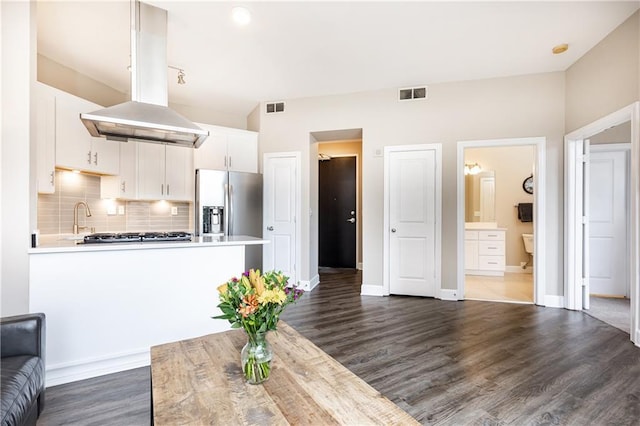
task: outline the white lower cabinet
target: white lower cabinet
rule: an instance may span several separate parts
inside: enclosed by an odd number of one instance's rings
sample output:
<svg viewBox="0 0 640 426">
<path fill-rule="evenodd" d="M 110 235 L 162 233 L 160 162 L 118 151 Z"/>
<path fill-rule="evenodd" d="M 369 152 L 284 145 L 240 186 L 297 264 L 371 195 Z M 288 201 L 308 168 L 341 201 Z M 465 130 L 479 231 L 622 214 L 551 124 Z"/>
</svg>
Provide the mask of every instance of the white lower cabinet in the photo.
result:
<svg viewBox="0 0 640 426">
<path fill-rule="evenodd" d="M 502 228 L 497 229 L 483 230 L 465 230 L 465 274 L 472 275 L 485 275 L 500 276 L 504 275 L 505 267 L 505 237 L 506 229 Z"/>
</svg>

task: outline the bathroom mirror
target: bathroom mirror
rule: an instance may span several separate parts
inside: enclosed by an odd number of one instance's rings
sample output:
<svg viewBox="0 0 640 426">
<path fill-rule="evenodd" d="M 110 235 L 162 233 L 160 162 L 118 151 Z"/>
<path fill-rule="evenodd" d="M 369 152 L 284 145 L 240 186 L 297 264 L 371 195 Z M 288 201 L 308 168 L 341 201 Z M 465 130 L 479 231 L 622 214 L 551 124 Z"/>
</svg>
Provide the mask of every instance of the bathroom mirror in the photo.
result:
<svg viewBox="0 0 640 426">
<path fill-rule="evenodd" d="M 495 222 L 495 174 L 493 170 L 485 170 L 473 175 L 465 175 L 465 222 Z"/>
</svg>

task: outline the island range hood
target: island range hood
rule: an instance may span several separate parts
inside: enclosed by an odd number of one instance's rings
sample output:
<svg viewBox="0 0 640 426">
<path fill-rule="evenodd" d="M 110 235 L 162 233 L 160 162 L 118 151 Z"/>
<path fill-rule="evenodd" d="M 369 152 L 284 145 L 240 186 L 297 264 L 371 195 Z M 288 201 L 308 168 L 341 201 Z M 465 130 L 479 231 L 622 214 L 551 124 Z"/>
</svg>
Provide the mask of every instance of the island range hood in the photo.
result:
<svg viewBox="0 0 640 426">
<path fill-rule="evenodd" d="M 168 107 L 167 71 L 168 67 L 166 47 L 167 31 L 167 11 L 135 0 L 131 0 L 131 92 L 132 100 L 124 103 L 89 113 L 81 113 L 80 118 L 92 136 L 105 137 L 110 140 L 145 142 L 198 148 L 210 134 Z"/>
</svg>

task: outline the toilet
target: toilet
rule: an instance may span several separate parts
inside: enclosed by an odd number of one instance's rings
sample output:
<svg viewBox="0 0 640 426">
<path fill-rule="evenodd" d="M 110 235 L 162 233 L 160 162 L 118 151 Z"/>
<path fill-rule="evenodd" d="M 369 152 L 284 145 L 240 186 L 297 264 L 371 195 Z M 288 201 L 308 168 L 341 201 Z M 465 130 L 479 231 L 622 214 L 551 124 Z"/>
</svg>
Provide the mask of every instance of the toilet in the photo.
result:
<svg viewBox="0 0 640 426">
<path fill-rule="evenodd" d="M 522 234 L 522 238 L 524 243 L 525 251 L 531 255 L 533 256 L 534 252 L 534 247 L 533 234 Z"/>
<path fill-rule="evenodd" d="M 524 243 L 525 250 L 530 256 L 530 261 L 525 263 L 522 265 L 522 269 L 526 269 L 527 265 L 533 260 L 534 250 L 534 243 L 533 234 L 522 234 L 523 243 Z"/>
</svg>

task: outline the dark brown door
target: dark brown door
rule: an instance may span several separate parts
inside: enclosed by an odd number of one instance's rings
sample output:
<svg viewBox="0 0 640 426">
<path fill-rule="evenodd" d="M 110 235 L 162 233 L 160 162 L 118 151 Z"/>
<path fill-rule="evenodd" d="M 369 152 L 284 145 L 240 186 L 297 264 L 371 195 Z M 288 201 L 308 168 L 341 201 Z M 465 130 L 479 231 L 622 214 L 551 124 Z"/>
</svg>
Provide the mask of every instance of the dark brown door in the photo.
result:
<svg viewBox="0 0 640 426">
<path fill-rule="evenodd" d="M 319 266 L 341 268 L 356 268 L 356 157 L 338 157 L 328 160 L 319 161 Z"/>
</svg>

